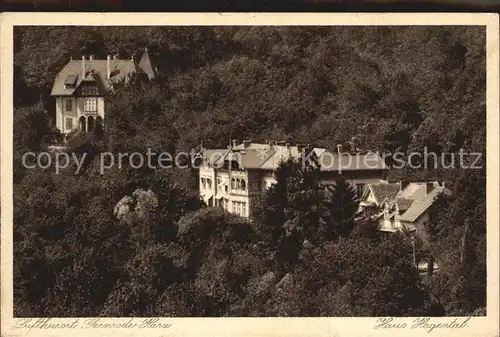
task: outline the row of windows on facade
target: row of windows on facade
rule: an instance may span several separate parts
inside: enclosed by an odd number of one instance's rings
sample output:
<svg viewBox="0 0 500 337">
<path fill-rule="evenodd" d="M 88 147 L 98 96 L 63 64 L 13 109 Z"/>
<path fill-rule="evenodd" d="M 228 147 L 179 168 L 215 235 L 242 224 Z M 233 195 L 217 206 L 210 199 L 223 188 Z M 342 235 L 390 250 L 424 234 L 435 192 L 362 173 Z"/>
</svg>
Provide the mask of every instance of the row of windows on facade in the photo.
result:
<svg viewBox="0 0 500 337">
<path fill-rule="evenodd" d="M 80 94 L 85 96 L 86 95 L 99 95 L 99 90 L 97 86 L 91 83 L 87 82 L 83 82 L 80 88 Z M 65 89 L 75 89 L 76 87 L 76 77 L 72 75 L 70 75 L 71 79 L 67 79 L 74 82 L 70 83 L 65 83 L 64 85 Z"/>
<path fill-rule="evenodd" d="M 90 112 L 94 113 L 97 112 L 97 98 L 94 97 L 84 98 L 84 112 Z M 72 112 L 73 110 L 73 100 L 68 98 L 65 102 L 65 111 L 68 112 Z"/>
<path fill-rule="evenodd" d="M 246 202 L 234 201 L 231 202 L 231 209 L 229 209 L 229 200 L 227 199 L 215 199 L 215 207 L 221 207 L 230 212 L 233 213 L 237 214 L 241 216 L 246 216 Z"/>
<path fill-rule="evenodd" d="M 245 191 L 247 187 L 247 185 L 246 180 L 242 179 L 235 178 L 231 179 L 231 189 L 234 190 L 241 190 Z M 209 178 L 201 178 L 201 184 L 203 189 L 207 189 L 208 187 L 209 191 L 212 187 L 212 180 Z M 249 184 L 251 189 L 260 190 L 260 183 L 258 182 L 254 182 Z M 217 178 L 217 185 L 214 187 L 217 189 L 221 189 L 222 182 L 221 178 Z M 228 190 L 228 185 L 224 185 L 224 189 L 227 193 Z"/>
<path fill-rule="evenodd" d="M 103 120 L 102 117 L 98 116 L 95 119 L 91 116 L 88 117 L 82 116 L 79 119 L 78 130 L 84 132 L 90 132 L 94 131 L 95 127 L 102 128 L 103 124 Z M 66 117 L 66 121 L 65 119 L 66 124 L 65 126 L 66 130 L 73 130 L 74 126 L 73 125 L 73 118 L 69 117 Z"/>
<path fill-rule="evenodd" d="M 246 180 L 242 179 L 233 178 L 231 181 L 231 190 L 239 190 L 246 191 Z M 212 188 L 212 179 L 208 178 L 201 178 L 201 183 L 202 189 L 206 189 L 211 190 Z M 356 190 L 358 197 L 361 197 L 365 188 L 365 184 L 356 184 Z M 260 182 L 254 182 L 250 184 L 250 189 L 255 190 L 260 190 L 261 186 Z M 221 178 L 217 178 L 217 184 L 215 187 L 216 190 L 221 191 L 223 187 L 220 187 L 222 183 Z M 228 192 L 228 185 L 224 185 L 225 192 Z M 266 188 L 269 187 L 269 184 L 266 184 Z"/>
</svg>

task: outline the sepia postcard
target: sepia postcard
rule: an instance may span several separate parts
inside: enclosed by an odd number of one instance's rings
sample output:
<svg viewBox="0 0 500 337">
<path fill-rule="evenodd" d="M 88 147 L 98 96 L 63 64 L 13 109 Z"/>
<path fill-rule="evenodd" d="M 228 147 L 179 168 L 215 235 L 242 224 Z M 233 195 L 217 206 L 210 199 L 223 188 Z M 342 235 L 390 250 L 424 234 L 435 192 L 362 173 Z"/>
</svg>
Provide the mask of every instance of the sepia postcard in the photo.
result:
<svg viewBox="0 0 500 337">
<path fill-rule="evenodd" d="M 499 336 L 499 15 L 482 13 L 301 13 L 2 13 L 1 24 L 1 336 L 307 336 Z"/>
</svg>

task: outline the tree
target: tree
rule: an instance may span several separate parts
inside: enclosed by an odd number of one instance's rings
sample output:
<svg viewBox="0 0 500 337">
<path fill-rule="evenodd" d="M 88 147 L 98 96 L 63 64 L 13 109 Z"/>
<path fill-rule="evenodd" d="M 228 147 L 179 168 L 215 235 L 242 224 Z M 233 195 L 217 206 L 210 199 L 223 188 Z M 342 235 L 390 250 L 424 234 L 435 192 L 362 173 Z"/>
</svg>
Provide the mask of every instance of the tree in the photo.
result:
<svg viewBox="0 0 500 337">
<path fill-rule="evenodd" d="M 329 241 L 339 237 L 346 237 L 350 235 L 355 225 L 355 216 L 358 211 L 359 205 L 359 201 L 356 192 L 349 182 L 342 178 L 337 179 L 334 186 L 329 187 L 329 198 L 324 203 L 324 204 L 326 210 L 325 219 L 326 217 L 325 230 L 326 237 Z"/>
<path fill-rule="evenodd" d="M 291 161 L 282 164 L 276 173 L 278 181 L 263 198 L 261 211 L 251 224 L 218 210 L 204 209 L 197 193 L 197 178 L 195 169 L 132 167 L 127 160 L 100 173 L 99 157 L 102 152 L 153 152 L 152 165 L 158 165 L 158 152 L 188 152 L 202 140 L 211 139 L 214 147 L 226 148 L 228 137 L 254 140 L 277 139 L 329 148 L 357 139 L 353 147 L 366 151 L 420 151 L 425 147 L 451 155 L 460 150 L 486 153 L 485 32 L 482 27 L 341 27 L 337 28 L 285 27 L 140 27 L 80 27 L 76 28 L 27 26 L 14 29 L 14 287 L 15 312 L 17 316 L 108 315 L 234 316 L 241 315 L 430 315 L 439 311 L 429 300 L 429 291 L 419 280 L 407 254 L 411 251 L 403 237 L 388 241 L 377 234 L 373 221 L 351 222 L 357 208 L 352 190 L 342 183 L 325 200 L 324 189 L 318 185 L 318 170 Z M 486 290 L 486 255 L 485 170 L 425 170 L 393 169 L 390 178 L 444 179 L 456 196 L 444 201 L 438 214 L 429 224 L 430 250 L 440 268 L 430 279 L 430 289 L 449 314 L 484 313 Z M 94 54 L 97 59 L 113 53 L 127 59 L 144 51 L 145 45 L 157 62 L 160 76 L 147 84 L 138 76 L 106 97 L 105 129 L 101 135 L 75 135 L 68 143 L 68 154 L 87 159 L 78 175 L 74 163 L 57 174 L 50 170 L 24 168 L 21 158 L 28 151 L 45 151 L 55 130 L 48 124 L 56 111 L 49 91 L 54 77 L 71 57 Z M 132 199 L 128 216 L 116 218 L 113 209 L 126 195 Z M 135 207 L 143 202 L 151 207 L 145 213 Z"/>
<path fill-rule="evenodd" d="M 441 210 L 435 215 L 434 220 L 430 224 L 429 233 L 431 249 L 440 268 L 439 272 L 433 277 L 431 285 L 434 294 L 443 304 L 448 312 L 467 315 L 479 308 L 485 307 L 486 299 L 486 200 L 486 188 L 485 173 L 484 168 L 480 170 L 464 170 L 456 186 L 454 197 L 440 200 Z"/>
<path fill-rule="evenodd" d="M 263 212 L 256 219 L 263 225 L 259 228 L 262 236 L 272 247 L 276 247 L 277 242 L 282 234 L 282 227 L 285 221 L 285 210 L 288 205 L 287 192 L 287 182 L 293 174 L 293 169 L 295 164 L 292 159 L 280 163 L 275 173 L 276 179 L 276 184 L 272 185 L 267 191 L 262 201 L 263 206 Z"/>
</svg>

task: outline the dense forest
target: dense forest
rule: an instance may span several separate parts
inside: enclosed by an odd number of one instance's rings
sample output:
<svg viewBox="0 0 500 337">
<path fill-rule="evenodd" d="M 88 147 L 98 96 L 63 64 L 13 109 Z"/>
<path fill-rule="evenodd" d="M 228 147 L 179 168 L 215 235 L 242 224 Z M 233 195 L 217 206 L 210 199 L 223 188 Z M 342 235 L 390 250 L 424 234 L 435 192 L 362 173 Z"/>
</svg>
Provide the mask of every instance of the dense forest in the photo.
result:
<svg viewBox="0 0 500 337">
<path fill-rule="evenodd" d="M 486 305 L 486 169 L 391 170 L 391 179 L 436 179 L 445 181 L 454 194 L 438 201 L 427 241 L 418 241 L 418 259 L 434 258 L 441 268 L 433 276 L 422 277 L 412 264 L 412 248 L 406 233 L 382 236 L 368 219 L 352 219 L 358 201 L 352 189 L 341 180 L 327 193 L 319 190 L 316 170 L 300 170 L 295 162 L 281 163 L 277 182 L 262 199 L 255 218 L 247 220 L 204 205 L 198 195 L 197 171 L 193 169 L 141 170 L 126 166 L 99 173 L 98 162 L 100 152 L 190 151 L 203 141 L 213 147 L 226 147 L 229 139 L 278 140 L 335 148 L 337 144 L 384 152 L 415 152 L 425 147 L 441 155 L 464 151 L 486 152 L 485 63 L 485 28 L 475 27 L 15 27 L 14 34 L 14 304 L 15 316 L 356 316 L 485 315 Z M 54 77 L 69 59 L 91 54 L 100 59 L 114 53 L 125 59 L 141 53 L 147 45 L 161 75 L 150 83 L 137 79 L 108 96 L 104 134 L 77 134 L 69 141 L 67 151 L 78 156 L 87 153 L 84 168 L 77 175 L 73 166 L 56 174 L 52 169 L 24 169 L 21 159 L 25 151 L 41 152 L 59 136 L 53 122 L 55 105 L 49 94 Z"/>
</svg>

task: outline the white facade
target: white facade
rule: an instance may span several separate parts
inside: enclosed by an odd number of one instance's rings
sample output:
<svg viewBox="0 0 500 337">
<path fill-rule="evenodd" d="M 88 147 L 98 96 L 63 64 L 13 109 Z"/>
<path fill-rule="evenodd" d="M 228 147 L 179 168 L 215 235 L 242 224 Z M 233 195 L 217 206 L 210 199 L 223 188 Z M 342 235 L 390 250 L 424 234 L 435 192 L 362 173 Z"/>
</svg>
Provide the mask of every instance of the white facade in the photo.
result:
<svg viewBox="0 0 500 337">
<path fill-rule="evenodd" d="M 206 204 L 211 207 L 221 207 L 230 212 L 243 217 L 250 217 L 250 212 L 251 195 L 258 191 L 254 190 L 255 185 L 249 186 L 247 173 L 243 171 L 222 171 L 206 166 L 201 166 L 199 177 L 200 194 Z"/>
<path fill-rule="evenodd" d="M 92 126 L 104 120 L 105 116 L 105 103 L 103 97 L 86 97 L 64 96 L 59 96 L 55 98 L 56 100 L 56 126 L 62 134 L 67 134 L 74 130 L 87 131 L 91 131 Z"/>
<path fill-rule="evenodd" d="M 265 144 L 253 143 L 245 141 L 238 146 L 235 141 L 226 149 L 205 149 L 201 146 L 201 151 L 203 158 L 203 165 L 200 169 L 199 174 L 200 194 L 207 205 L 211 207 L 222 207 L 228 211 L 247 218 L 252 215 L 253 204 L 256 198 L 265 194 L 266 190 L 276 183 L 275 171 L 281 162 L 289 159 L 300 160 L 305 153 L 303 146 L 292 146 L 288 144 L 281 145 L 269 142 Z M 366 184 L 379 181 L 384 175 L 387 168 L 382 165 L 374 170 L 356 167 L 351 161 L 351 166 L 345 166 L 350 171 L 344 176 L 359 193 Z M 332 184 L 340 176 L 336 171 L 320 170 L 321 183 L 325 185 Z M 312 148 L 307 145 L 313 155 L 320 156 L 326 153 L 326 149 Z M 337 160 L 347 156 L 341 153 L 329 155 Z M 383 164 L 383 160 L 377 155 L 378 160 Z"/>
<path fill-rule="evenodd" d="M 401 189 L 402 183 L 389 183 L 382 181 L 380 183 L 369 185 L 362 197 L 360 204 L 360 209 L 365 215 L 377 220 L 380 231 L 394 232 L 402 230 L 417 231 L 421 236 L 425 235 L 424 230 L 426 225 L 429 221 L 429 210 L 437 196 L 442 193 L 448 194 L 452 193 L 437 182 L 415 182 L 409 183 L 406 187 Z M 399 187 L 399 190 L 394 191 L 394 187 Z"/>
</svg>

